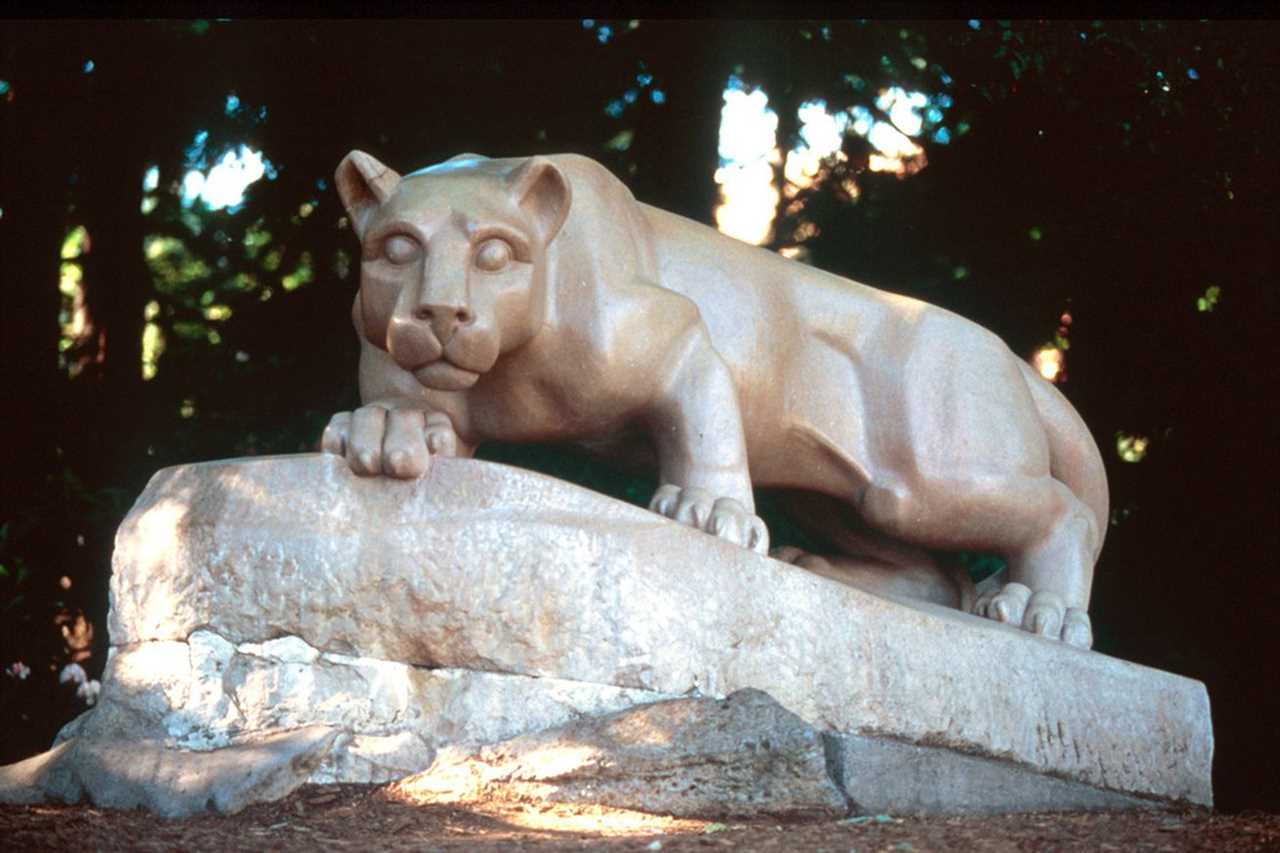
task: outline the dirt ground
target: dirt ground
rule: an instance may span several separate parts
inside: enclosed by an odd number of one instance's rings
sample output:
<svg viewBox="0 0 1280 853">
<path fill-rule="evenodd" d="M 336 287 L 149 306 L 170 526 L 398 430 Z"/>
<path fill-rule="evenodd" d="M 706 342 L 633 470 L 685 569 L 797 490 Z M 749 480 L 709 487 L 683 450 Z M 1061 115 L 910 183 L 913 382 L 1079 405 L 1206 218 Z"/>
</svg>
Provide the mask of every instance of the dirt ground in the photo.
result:
<svg viewBox="0 0 1280 853">
<path fill-rule="evenodd" d="M 834 821 L 798 823 L 723 823 L 675 819 L 601 808 L 571 808 L 544 804 L 416 805 L 399 801 L 383 786 L 304 787 L 280 802 L 253 806 L 236 815 L 167 820 L 139 811 L 102 810 L 83 805 L 0 806 L 0 847 L 8 850 L 181 851 L 358 849 L 363 850 L 530 850 L 685 851 L 740 848 L 763 851 L 993 851 L 1237 851 L 1280 850 L 1280 814 L 1220 815 L 1205 811 L 1094 814 L 1072 813 L 950 818 L 895 818 L 885 815 Z"/>
</svg>

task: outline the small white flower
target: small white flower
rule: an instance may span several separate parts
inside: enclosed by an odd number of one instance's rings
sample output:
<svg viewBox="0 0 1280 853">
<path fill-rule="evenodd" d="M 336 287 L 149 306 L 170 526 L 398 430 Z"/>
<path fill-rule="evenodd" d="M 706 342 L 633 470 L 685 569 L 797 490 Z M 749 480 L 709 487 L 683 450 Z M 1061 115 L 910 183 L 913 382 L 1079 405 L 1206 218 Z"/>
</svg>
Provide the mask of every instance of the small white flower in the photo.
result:
<svg viewBox="0 0 1280 853">
<path fill-rule="evenodd" d="M 86 704 L 91 706 L 96 704 L 101 688 L 100 682 L 95 679 L 82 682 L 77 690 L 77 696 L 83 700 Z"/>
<path fill-rule="evenodd" d="M 22 680 L 26 680 L 29 676 L 31 672 L 30 668 L 21 661 L 15 661 L 8 666 L 5 671 L 6 675 Z"/>
<path fill-rule="evenodd" d="M 70 663 L 61 670 L 59 677 L 59 683 L 63 684 L 72 683 L 83 686 L 88 679 L 85 670 L 77 663 Z"/>
</svg>

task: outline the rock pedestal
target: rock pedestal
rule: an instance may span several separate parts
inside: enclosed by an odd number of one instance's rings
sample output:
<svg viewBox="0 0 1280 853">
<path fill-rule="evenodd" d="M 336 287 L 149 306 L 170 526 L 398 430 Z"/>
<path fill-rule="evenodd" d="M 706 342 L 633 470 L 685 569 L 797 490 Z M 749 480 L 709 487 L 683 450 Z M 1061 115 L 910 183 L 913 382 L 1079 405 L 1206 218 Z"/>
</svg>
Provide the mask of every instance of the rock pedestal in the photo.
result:
<svg viewBox="0 0 1280 853">
<path fill-rule="evenodd" d="M 236 806 L 244 797 L 175 784 L 165 762 L 192 769 L 234 750 L 260 756 L 254 797 L 277 796 L 301 782 L 386 782 L 428 769 L 442 749 L 465 750 L 680 696 L 723 697 L 743 688 L 763 690 L 824 737 L 829 772 L 853 808 L 902 813 L 1120 807 L 1166 803 L 1210 804 L 1212 740 L 1207 693 L 1201 683 L 1071 647 L 956 611 L 880 598 L 759 555 L 554 478 L 475 460 L 441 459 L 417 482 L 358 478 L 336 456 L 302 455 L 202 463 L 158 471 L 117 533 L 111 589 L 111 652 L 99 705 L 65 729 L 61 750 L 0 771 L 0 799 L 73 798 L 111 788 L 112 761 L 76 759 L 131 740 L 156 750 L 154 785 L 169 785 L 165 797 L 136 794 L 135 801 L 171 815 Z M 129 791 L 146 789 L 135 766 Z"/>
</svg>

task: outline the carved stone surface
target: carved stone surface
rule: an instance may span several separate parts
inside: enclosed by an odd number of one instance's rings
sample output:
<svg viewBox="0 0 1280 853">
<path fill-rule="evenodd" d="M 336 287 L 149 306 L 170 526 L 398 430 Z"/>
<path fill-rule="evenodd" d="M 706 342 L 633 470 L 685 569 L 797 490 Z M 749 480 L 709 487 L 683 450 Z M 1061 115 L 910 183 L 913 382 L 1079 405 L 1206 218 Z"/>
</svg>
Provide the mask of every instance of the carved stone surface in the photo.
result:
<svg viewBox="0 0 1280 853">
<path fill-rule="evenodd" d="M 455 669 L 432 669 L 396 662 L 321 652 L 294 635 L 234 645 L 210 630 L 197 630 L 186 641 L 145 641 L 113 651 L 103 679 L 103 691 L 97 707 L 73 721 L 58 737 L 94 741 L 152 740 L 170 749 L 206 751 L 238 745 L 278 731 L 322 724 L 339 734 L 303 779 L 315 783 L 384 783 L 429 767 L 439 746 L 485 744 L 561 724 L 580 715 L 598 714 L 662 698 L 663 694 L 581 682 Z"/>
<path fill-rule="evenodd" d="M 1148 808 L 1160 805 L 1160 800 L 1147 800 L 1047 775 L 1006 761 L 976 756 L 943 747 L 906 743 L 892 739 L 845 734 L 829 736 L 833 774 L 851 802 L 852 809 L 859 814 L 891 813 L 895 815 L 990 814 L 1030 811 L 1082 811 Z"/>
<path fill-rule="evenodd" d="M 455 668 L 577 681 L 654 693 L 722 696 L 746 686 L 763 689 L 815 728 L 946 748 L 1115 792 L 1209 804 L 1212 743 L 1207 694 L 1200 683 L 1070 647 L 950 609 L 881 598 L 768 558 L 649 513 L 545 476 L 472 460 L 437 459 L 424 479 L 401 481 L 355 477 L 341 458 L 304 455 L 182 466 L 157 473 L 118 533 L 112 588 L 111 638 L 116 644 L 182 642 L 204 630 L 237 645 L 291 635 L 327 654 L 374 658 L 420 667 Z M 243 684 L 253 681 L 253 666 L 244 666 Z"/>
<path fill-rule="evenodd" d="M 254 802 L 279 800 L 304 783 L 330 749 L 340 732 L 326 726 L 313 726 L 252 737 L 232 746 L 205 753 L 169 748 L 158 742 L 123 737 L 77 738 L 63 742 L 50 751 L 0 769 L 0 802 L 33 803 L 50 799 L 74 803 L 86 798 L 98 806 L 110 808 L 143 808 L 166 817 L 184 817 L 210 810 L 231 814 Z"/>
<path fill-rule="evenodd" d="M 680 817 L 733 818 L 779 817 L 796 818 L 842 818 L 849 808 L 844 796 L 829 775 L 822 736 L 767 695 L 757 690 L 742 690 L 723 700 L 704 698 L 673 699 L 574 722 L 474 750 L 447 748 L 429 770 L 396 783 L 394 792 L 408 800 L 427 803 L 461 803 L 482 800 L 595 804 Z"/>
</svg>

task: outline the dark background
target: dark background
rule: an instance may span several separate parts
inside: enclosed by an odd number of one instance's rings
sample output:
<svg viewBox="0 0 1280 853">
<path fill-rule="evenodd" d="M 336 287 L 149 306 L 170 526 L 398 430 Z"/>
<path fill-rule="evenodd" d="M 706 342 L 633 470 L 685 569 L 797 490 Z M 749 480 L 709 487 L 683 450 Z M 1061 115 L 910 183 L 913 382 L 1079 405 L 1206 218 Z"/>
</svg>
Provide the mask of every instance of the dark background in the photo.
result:
<svg viewBox="0 0 1280 853">
<path fill-rule="evenodd" d="M 643 200 L 709 223 L 715 203 L 719 110 L 730 73 L 768 93 L 784 149 L 793 145 L 799 104 L 820 97 L 831 110 L 871 105 L 879 88 L 898 85 L 953 99 L 943 118 L 951 143 L 921 137 L 928 166 L 906 178 L 868 171 L 868 143 L 850 133 L 843 162 L 778 217 L 772 248 L 799 244 L 796 228 L 819 232 L 802 243 L 814 265 L 946 306 L 995 330 L 1023 357 L 1050 342 L 1066 345 L 1064 390 L 1090 425 L 1107 461 L 1114 511 L 1091 606 L 1100 651 L 1207 682 L 1216 725 L 1215 791 L 1222 808 L 1280 808 L 1277 668 L 1276 306 L 1278 27 L 1271 22 L 983 21 L 575 21 L 362 21 L 0 22 L 0 219 L 5 426 L 0 541 L 0 668 L 22 661 L 31 676 L 0 675 L 0 762 L 46 749 L 57 728 L 85 706 L 57 676 L 73 660 L 97 677 L 105 661 L 106 587 L 113 531 L 155 469 L 195 460 L 313 449 L 329 413 L 355 405 L 356 341 L 348 320 L 358 257 L 330 179 L 343 154 L 360 147 L 404 172 L 467 150 L 496 156 L 574 151 L 605 161 Z M 275 168 L 234 211 L 182 206 L 178 190 L 188 168 L 206 168 L 241 142 L 263 152 Z M 489 457 L 526 462 L 638 500 L 646 489 L 569 456 L 496 448 Z M 166 341 L 150 380 L 141 374 L 146 323 Z M 68 329 L 78 305 L 59 290 L 60 277 L 80 275 L 80 329 Z M 1124 461 L 1116 443 L 1123 434 L 1149 439 L 1140 461 Z M 142 178 L 154 164 L 159 184 L 145 191 Z M 856 180 L 856 202 L 835 188 Z M 81 226 L 88 241 L 66 241 Z"/>
</svg>

